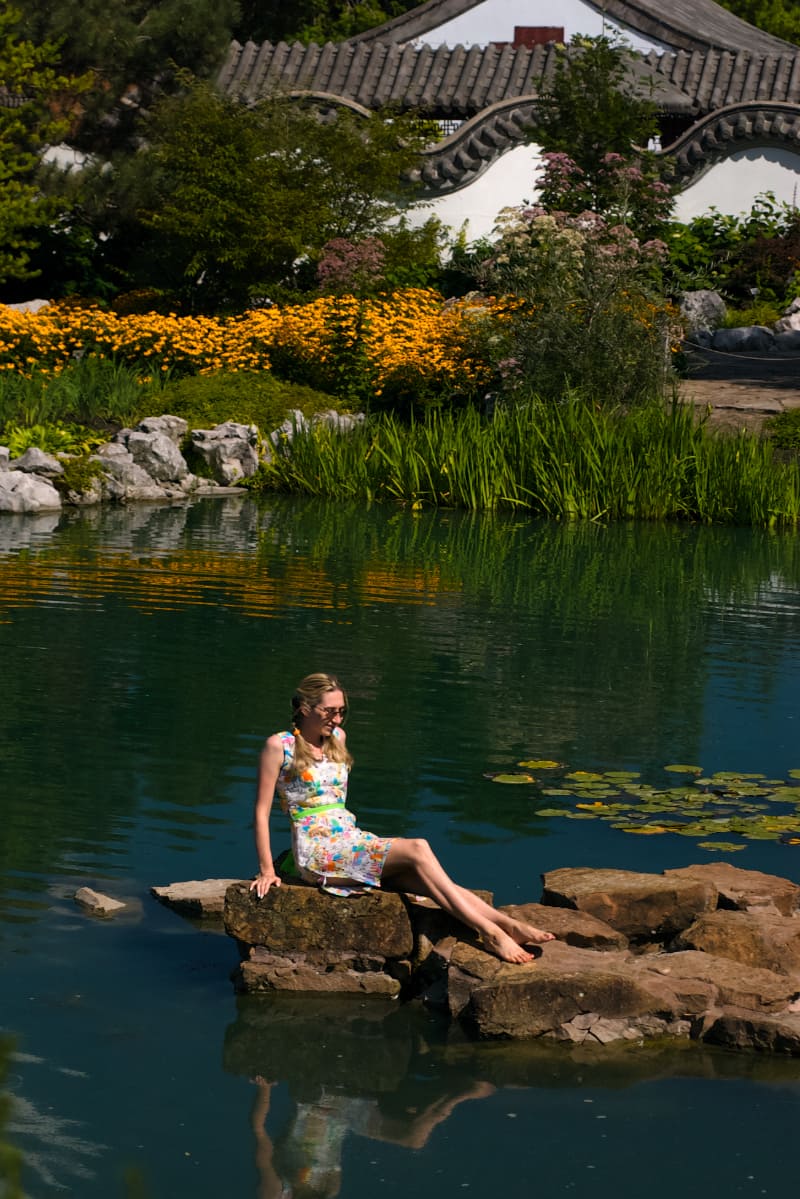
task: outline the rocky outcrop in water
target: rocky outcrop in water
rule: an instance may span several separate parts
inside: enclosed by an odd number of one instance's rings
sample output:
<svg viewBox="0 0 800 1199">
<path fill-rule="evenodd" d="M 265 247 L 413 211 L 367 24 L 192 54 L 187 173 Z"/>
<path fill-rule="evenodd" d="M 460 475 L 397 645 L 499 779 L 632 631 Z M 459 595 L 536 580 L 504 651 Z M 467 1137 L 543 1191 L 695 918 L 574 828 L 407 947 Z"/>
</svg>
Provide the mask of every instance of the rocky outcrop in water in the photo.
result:
<svg viewBox="0 0 800 1199">
<path fill-rule="evenodd" d="M 64 505 L 86 507 L 106 502 L 183 500 L 190 496 L 231 494 L 242 481 L 252 476 L 261 462 L 268 462 L 275 449 L 289 445 L 296 431 L 306 429 L 321 422 L 344 434 L 365 419 L 362 415 L 341 414 L 334 411 L 318 413 L 309 422 L 298 409 L 263 442 L 256 426 L 227 421 L 210 429 L 189 430 L 186 420 L 169 414 L 145 418 L 133 429 L 125 428 L 91 454 L 77 477 L 70 470 L 70 455 L 53 456 L 33 446 L 19 457 L 11 460 L 8 447 L 0 446 L 0 513 L 32 513 L 60 509 Z"/>
<path fill-rule="evenodd" d="M 671 1037 L 800 1056 L 800 887 L 791 881 L 719 863 L 665 871 L 657 875 L 610 869 L 561 869 L 543 875 L 542 902 L 501 909 L 554 932 L 557 939 L 540 947 L 532 964 L 507 965 L 483 950 L 477 937 L 426 899 L 377 891 L 342 899 L 286 880 L 259 901 L 244 881 L 225 886 L 224 919 L 226 932 L 237 941 L 242 959 L 235 978 L 238 990 L 373 994 L 420 1000 L 444 1011 L 470 1037 L 504 1039 L 544 1038 L 588 1045 Z"/>
</svg>

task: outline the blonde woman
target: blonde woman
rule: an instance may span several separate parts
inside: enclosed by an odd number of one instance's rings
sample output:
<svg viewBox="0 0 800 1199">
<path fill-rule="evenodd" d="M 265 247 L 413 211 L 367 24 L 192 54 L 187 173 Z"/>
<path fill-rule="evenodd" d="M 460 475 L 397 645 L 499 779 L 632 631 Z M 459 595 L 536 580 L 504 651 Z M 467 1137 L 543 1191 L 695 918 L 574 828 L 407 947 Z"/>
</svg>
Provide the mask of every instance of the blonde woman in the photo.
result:
<svg viewBox="0 0 800 1199">
<path fill-rule="evenodd" d="M 276 792 L 291 821 L 293 861 L 301 877 L 338 894 L 349 888 L 371 886 L 428 896 L 449 913 L 476 931 L 487 949 L 504 961 L 523 964 L 534 958 L 527 947 L 552 940 L 553 935 L 496 910 L 448 877 L 426 840 L 418 838 L 384 837 L 359 829 L 354 816 L 346 807 L 348 774 L 352 762 L 342 724 L 348 711 L 344 689 L 334 676 L 316 672 L 301 680 L 292 698 L 293 728 L 268 737 L 260 757 L 254 822 L 259 871 L 251 886 L 259 899 L 281 882 L 274 869 L 270 842 L 269 819 Z"/>
</svg>

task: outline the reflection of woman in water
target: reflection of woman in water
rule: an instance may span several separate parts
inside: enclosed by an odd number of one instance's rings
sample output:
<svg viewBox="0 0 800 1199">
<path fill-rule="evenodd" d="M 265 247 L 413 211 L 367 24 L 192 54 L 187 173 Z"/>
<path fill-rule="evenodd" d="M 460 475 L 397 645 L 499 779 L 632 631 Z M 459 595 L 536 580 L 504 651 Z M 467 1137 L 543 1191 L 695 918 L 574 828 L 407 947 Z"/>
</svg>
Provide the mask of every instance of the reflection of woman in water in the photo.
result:
<svg viewBox="0 0 800 1199">
<path fill-rule="evenodd" d="M 414 1149 L 422 1149 L 436 1126 L 446 1120 L 457 1105 L 466 1100 L 486 1097 L 495 1090 L 491 1084 L 479 1081 L 456 1095 L 445 1096 L 433 1102 L 421 1112 L 409 1111 L 403 1116 L 387 1116 L 381 1111 L 377 1099 L 324 1093 L 317 1101 L 298 1103 L 287 1131 L 273 1142 L 267 1133 L 265 1123 L 270 1110 L 272 1084 L 257 1076 L 254 1081 L 258 1089 L 251 1117 L 256 1146 L 256 1162 L 259 1178 L 258 1199 L 335 1199 L 340 1189 L 343 1145 L 348 1132 Z"/>
<path fill-rule="evenodd" d="M 527 947 L 554 939 L 551 934 L 502 913 L 456 883 L 445 872 L 426 840 L 415 838 L 385 838 L 359 829 L 346 804 L 348 774 L 351 761 L 342 724 L 347 712 L 347 700 L 335 677 L 318 672 L 303 679 L 292 698 L 293 729 L 269 736 L 261 753 L 255 811 L 255 838 L 260 870 L 251 886 L 260 898 L 280 882 L 273 867 L 268 820 L 276 791 L 291 820 L 294 859 L 299 872 L 308 881 L 334 888 L 368 885 L 429 896 L 446 911 L 479 933 L 485 946 L 503 960 L 515 963 L 531 962 L 533 955 Z"/>
</svg>

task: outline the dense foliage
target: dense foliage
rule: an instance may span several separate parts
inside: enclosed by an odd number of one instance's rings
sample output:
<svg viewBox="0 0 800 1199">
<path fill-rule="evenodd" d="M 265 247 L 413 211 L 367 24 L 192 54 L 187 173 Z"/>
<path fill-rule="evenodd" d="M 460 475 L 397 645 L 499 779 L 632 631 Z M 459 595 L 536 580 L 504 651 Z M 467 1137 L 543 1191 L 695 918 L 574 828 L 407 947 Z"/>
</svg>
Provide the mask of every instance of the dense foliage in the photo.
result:
<svg viewBox="0 0 800 1199">
<path fill-rule="evenodd" d="M 7 5 L 0 7 L 0 74 L 4 95 L 0 110 L 0 283 L 10 278 L 23 278 L 30 273 L 30 252 L 35 246 L 34 230 L 53 216 L 53 209 L 41 197 L 36 179 L 40 151 L 49 142 L 57 139 L 69 128 L 71 112 L 89 81 L 60 74 L 57 68 L 57 47 L 50 43 L 35 45 L 18 37 L 15 31 L 19 13 Z"/>
<path fill-rule="evenodd" d="M 800 10 L 795 0 L 717 0 L 721 5 L 757 27 L 788 41 L 800 44 Z"/>
</svg>

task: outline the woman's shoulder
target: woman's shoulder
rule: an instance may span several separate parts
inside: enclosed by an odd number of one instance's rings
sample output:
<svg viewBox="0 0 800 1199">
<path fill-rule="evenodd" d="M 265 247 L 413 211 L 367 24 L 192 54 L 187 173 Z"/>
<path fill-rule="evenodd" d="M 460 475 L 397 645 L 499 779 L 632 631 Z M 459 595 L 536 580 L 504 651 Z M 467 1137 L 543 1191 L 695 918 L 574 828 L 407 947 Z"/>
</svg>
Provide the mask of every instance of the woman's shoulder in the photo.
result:
<svg viewBox="0 0 800 1199">
<path fill-rule="evenodd" d="M 286 751 L 293 752 L 294 748 L 295 740 L 294 734 L 288 730 L 284 730 L 273 734 L 267 737 L 263 747 L 268 751 L 285 753 Z"/>
</svg>

